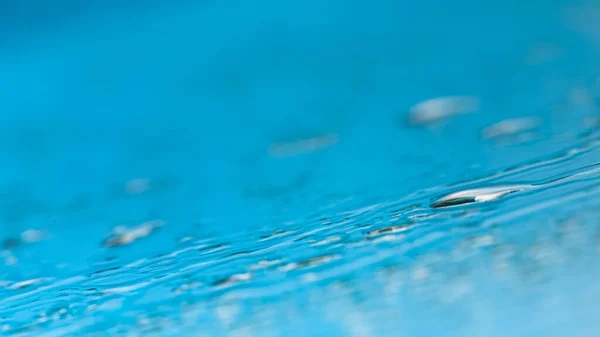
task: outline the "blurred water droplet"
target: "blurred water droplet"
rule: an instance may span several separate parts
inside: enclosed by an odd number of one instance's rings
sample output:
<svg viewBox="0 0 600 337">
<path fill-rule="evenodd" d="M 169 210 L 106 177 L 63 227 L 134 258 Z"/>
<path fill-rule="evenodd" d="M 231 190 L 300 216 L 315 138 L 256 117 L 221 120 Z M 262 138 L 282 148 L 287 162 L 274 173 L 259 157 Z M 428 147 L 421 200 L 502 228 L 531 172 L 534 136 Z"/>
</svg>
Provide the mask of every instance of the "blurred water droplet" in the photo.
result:
<svg viewBox="0 0 600 337">
<path fill-rule="evenodd" d="M 311 244 L 311 246 L 320 246 L 327 245 L 331 243 L 337 242 L 341 240 L 341 237 L 339 236 L 333 236 L 324 239 L 320 241 L 317 241 Z"/>
<path fill-rule="evenodd" d="M 409 122 L 414 125 L 430 125 L 455 115 L 472 113 L 480 109 L 480 103 L 477 97 L 469 96 L 456 96 L 454 97 L 441 97 L 428 100 L 418 103 L 411 108 L 409 112 Z"/>
<path fill-rule="evenodd" d="M 541 119 L 534 117 L 522 117 L 524 118 L 507 119 L 487 127 L 482 130 L 482 136 L 487 139 L 495 139 L 509 137 L 514 137 L 520 134 L 524 134 L 527 132 L 533 131 L 541 125 Z"/>
<path fill-rule="evenodd" d="M 293 262 L 283 266 L 280 269 L 287 272 L 292 271 L 297 269 L 314 267 L 323 264 L 339 259 L 341 257 L 338 255 L 325 255 L 317 257 L 298 262 Z"/>
<path fill-rule="evenodd" d="M 150 180 L 146 178 L 136 178 L 138 179 L 133 179 L 127 182 L 125 186 L 126 193 L 131 194 L 140 194 L 145 192 L 149 190 L 151 186 L 150 184 Z"/>
<path fill-rule="evenodd" d="M 122 308 L 123 304 L 124 298 L 114 298 L 116 299 L 111 299 L 96 306 L 94 310 L 103 311 L 114 311 Z"/>
<path fill-rule="evenodd" d="M 130 229 L 126 227 L 122 226 L 116 227 L 113 230 L 113 235 L 104 241 L 104 247 L 110 247 L 121 246 L 129 244 L 141 238 L 143 238 L 151 234 L 155 230 L 165 224 L 165 222 L 161 220 L 155 220 L 153 221 L 145 222 L 138 226 Z"/>
<path fill-rule="evenodd" d="M 337 142 L 339 138 L 337 134 L 327 134 L 327 135 L 287 142 L 274 143 L 269 148 L 269 154 L 273 157 L 279 158 L 298 155 L 301 154 L 316 151 L 333 145 Z"/>
<path fill-rule="evenodd" d="M 284 261 L 278 259 L 276 260 L 264 260 L 260 261 L 256 264 L 250 265 L 249 268 L 251 270 L 258 270 L 268 268 L 272 266 L 276 266 L 282 264 L 283 262 Z"/>
<path fill-rule="evenodd" d="M 45 282 L 49 281 L 49 279 L 39 278 L 37 279 L 33 279 L 17 282 L 15 282 L 8 286 L 9 289 L 14 290 L 20 290 L 26 288 Z"/>
<path fill-rule="evenodd" d="M 200 287 L 202 284 L 199 282 L 198 282 L 192 281 L 194 282 L 187 283 L 180 286 L 174 289 L 174 291 L 176 294 L 180 294 L 193 289 Z"/>
<path fill-rule="evenodd" d="M 216 287 L 225 287 L 233 285 L 238 283 L 241 282 L 250 280 L 252 278 L 252 274 L 250 273 L 243 273 L 241 274 L 235 274 L 218 280 L 214 282 L 213 283 L 212 285 Z"/>
<path fill-rule="evenodd" d="M 375 237 L 384 234 L 391 234 L 396 233 L 403 232 L 409 229 L 411 225 L 407 224 L 403 224 L 405 225 L 396 225 L 388 227 L 378 229 L 367 232 L 366 236 L 370 238 Z"/>
<path fill-rule="evenodd" d="M 40 241 L 44 239 L 46 235 L 44 231 L 35 229 L 29 229 L 21 233 L 21 240 L 25 243 L 32 243 Z"/>
<path fill-rule="evenodd" d="M 574 88 L 570 90 L 569 95 L 569 103 L 576 106 L 590 106 L 593 101 L 592 95 L 590 93 L 588 89 L 579 87 L 580 88 Z"/>
<path fill-rule="evenodd" d="M 9 266 L 14 265 L 18 263 L 18 261 L 16 257 L 10 253 L 6 254 L 2 254 L 4 255 L 4 259 L 5 265 Z"/>
</svg>

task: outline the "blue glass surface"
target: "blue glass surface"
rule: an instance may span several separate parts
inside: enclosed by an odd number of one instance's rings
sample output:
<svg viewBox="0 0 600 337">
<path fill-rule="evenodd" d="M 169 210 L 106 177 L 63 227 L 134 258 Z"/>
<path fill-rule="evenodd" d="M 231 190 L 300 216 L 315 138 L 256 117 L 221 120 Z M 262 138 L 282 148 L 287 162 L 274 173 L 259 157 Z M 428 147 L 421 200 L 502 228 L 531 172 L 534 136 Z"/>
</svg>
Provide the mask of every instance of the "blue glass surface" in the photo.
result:
<svg viewBox="0 0 600 337">
<path fill-rule="evenodd" d="M 29 0 L 2 2 L 0 12 L 0 335 L 14 336 L 597 336 L 600 289 L 597 284 L 600 242 L 600 104 L 600 5 L 595 1 L 338 1 L 124 1 L 55 3 Z"/>
</svg>

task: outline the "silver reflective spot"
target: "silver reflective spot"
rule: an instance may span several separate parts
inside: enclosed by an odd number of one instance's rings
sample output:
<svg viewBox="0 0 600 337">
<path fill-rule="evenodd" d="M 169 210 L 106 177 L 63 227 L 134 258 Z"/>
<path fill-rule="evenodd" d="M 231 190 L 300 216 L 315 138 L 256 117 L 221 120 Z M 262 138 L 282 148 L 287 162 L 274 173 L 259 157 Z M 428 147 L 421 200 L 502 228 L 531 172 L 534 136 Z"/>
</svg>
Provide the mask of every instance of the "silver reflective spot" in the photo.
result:
<svg viewBox="0 0 600 337">
<path fill-rule="evenodd" d="M 494 201 L 506 195 L 525 190 L 535 188 L 531 185 L 511 185 L 507 186 L 503 186 L 482 188 L 471 189 L 452 193 L 442 197 L 436 201 L 430 206 L 433 208 L 441 208 L 464 205 L 466 204 L 486 202 Z"/>
</svg>

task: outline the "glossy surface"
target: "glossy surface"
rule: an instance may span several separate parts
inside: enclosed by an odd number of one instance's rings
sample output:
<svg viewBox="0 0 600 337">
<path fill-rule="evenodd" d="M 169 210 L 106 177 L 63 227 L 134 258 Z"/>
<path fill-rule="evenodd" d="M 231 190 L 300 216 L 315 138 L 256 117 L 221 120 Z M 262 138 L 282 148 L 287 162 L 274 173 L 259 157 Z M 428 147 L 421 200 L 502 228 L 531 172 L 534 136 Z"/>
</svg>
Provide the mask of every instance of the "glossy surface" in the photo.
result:
<svg viewBox="0 0 600 337">
<path fill-rule="evenodd" d="M 12 336 L 597 336 L 598 270 L 600 242 L 600 107 L 600 30 L 600 7 L 593 2 L 429 1 L 419 3 L 335 1 L 202 2 L 92 4 L 58 7 L 30 1 L 2 5 L 0 76 L 0 230 L 0 334 Z"/>
</svg>

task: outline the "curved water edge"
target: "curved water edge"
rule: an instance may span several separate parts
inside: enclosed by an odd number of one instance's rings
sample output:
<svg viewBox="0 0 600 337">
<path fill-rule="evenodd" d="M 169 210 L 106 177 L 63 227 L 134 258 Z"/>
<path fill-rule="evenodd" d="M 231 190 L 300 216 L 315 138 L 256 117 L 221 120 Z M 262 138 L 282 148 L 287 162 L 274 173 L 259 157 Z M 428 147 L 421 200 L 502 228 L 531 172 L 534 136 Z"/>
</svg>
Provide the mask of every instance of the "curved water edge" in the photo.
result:
<svg viewBox="0 0 600 337">
<path fill-rule="evenodd" d="M 49 329 L 57 336 L 98 331 L 104 324 L 110 333 L 128 336 L 160 334 L 169 331 L 182 336 L 199 326 L 210 334 L 239 329 L 260 329 L 259 323 L 274 329 L 273 335 L 283 334 L 281 322 L 290 319 L 275 313 L 279 310 L 302 310 L 327 317 L 333 314 L 327 308 L 345 304 L 350 293 L 357 292 L 371 299 L 344 309 L 351 317 L 358 310 L 369 317 L 369 323 L 363 322 L 370 329 L 385 331 L 383 322 L 385 309 L 398 310 L 407 306 L 435 305 L 441 313 L 459 305 L 466 305 L 486 287 L 500 287 L 511 294 L 543 282 L 559 282 L 564 266 L 586 264 L 572 255 L 572 249 L 597 255 L 600 242 L 600 225 L 596 220 L 599 204 L 593 204 L 599 189 L 598 163 L 550 176 L 530 184 L 472 188 L 449 193 L 430 204 L 429 202 L 441 189 L 415 193 L 413 197 L 392 202 L 366 205 L 352 211 L 322 214 L 296 221 L 294 229 L 282 229 L 272 233 L 233 233 L 228 237 L 185 238 L 176 250 L 130 263 L 64 279 L 46 278 L 4 282 L 0 310 L 4 332 L 16 336 L 35 336 Z M 126 248 L 153 235 L 156 228 L 170 225 L 160 219 L 132 228 L 117 228 L 104 243 L 108 250 Z M 536 221 L 550 221 L 554 223 L 545 233 L 531 234 L 526 230 L 514 231 L 515 227 L 533 228 Z M 120 319 L 118 334 L 109 316 L 125 307 L 133 319 Z M 490 208 L 458 207 L 465 205 L 491 204 L 523 192 L 522 196 Z M 315 296 L 322 299 L 303 308 L 289 302 Z M 574 205 L 572 213 L 566 208 L 557 214 L 547 210 L 558 205 Z M 158 303 L 166 312 L 157 316 L 144 308 L 151 308 Z M 357 329 L 357 322 L 328 320 L 347 325 L 343 331 Z M 205 314 L 216 315 L 213 321 L 196 320 Z M 506 171 L 495 178 L 514 177 L 515 171 Z M 482 281 L 480 273 L 492 273 L 492 279 Z M 554 158 L 543 165 L 558 165 Z M 411 327 L 412 331 L 425 331 L 424 327 Z M 540 166 L 523 164 L 532 171 Z M 517 243 L 524 239 L 529 243 Z"/>
</svg>

